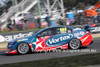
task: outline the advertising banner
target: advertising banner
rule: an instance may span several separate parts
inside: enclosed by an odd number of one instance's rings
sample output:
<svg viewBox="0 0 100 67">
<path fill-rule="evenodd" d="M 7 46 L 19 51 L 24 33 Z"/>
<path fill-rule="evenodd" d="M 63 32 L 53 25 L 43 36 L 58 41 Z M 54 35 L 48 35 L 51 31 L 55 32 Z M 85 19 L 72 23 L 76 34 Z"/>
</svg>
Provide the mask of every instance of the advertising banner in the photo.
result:
<svg viewBox="0 0 100 67">
<path fill-rule="evenodd" d="M 97 27 L 96 26 L 94 30 L 91 30 L 91 33 L 99 33 L 100 31 L 100 26 Z"/>
<path fill-rule="evenodd" d="M 22 32 L 18 33 L 14 33 L 4 34 L 0 34 L 0 42 L 8 42 L 13 40 L 16 39 L 28 36 L 31 36 L 35 33 L 33 32 Z"/>
<path fill-rule="evenodd" d="M 20 32 L 16 33 L 17 32 L 13 33 L 0 34 L 0 42 L 8 42 L 13 40 L 16 39 L 28 36 L 32 36 L 36 31 L 28 31 L 24 32 Z M 100 33 L 100 25 L 95 25 L 97 26 L 93 28 L 95 29 L 90 31 L 92 33 Z M 41 25 L 46 25 L 48 23 L 44 23 Z M 78 27 L 78 26 L 77 25 L 77 27 Z"/>
</svg>

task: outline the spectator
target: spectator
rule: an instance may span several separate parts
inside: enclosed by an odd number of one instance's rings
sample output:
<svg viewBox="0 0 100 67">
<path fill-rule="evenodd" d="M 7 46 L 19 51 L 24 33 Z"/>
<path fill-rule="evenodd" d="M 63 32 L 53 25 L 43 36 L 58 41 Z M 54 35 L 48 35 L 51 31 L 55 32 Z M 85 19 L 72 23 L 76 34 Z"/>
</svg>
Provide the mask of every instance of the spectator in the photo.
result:
<svg viewBox="0 0 100 67">
<path fill-rule="evenodd" d="M 100 23 L 100 14 L 98 14 L 97 19 L 98 23 Z"/>
<path fill-rule="evenodd" d="M 63 25 L 61 17 L 58 21 L 59 26 L 60 25 Z"/>
<path fill-rule="evenodd" d="M 70 21 L 67 17 L 66 21 L 66 25 L 69 26 L 70 26 Z"/>
<path fill-rule="evenodd" d="M 78 24 L 79 22 L 78 16 L 76 14 L 75 19 L 75 23 Z"/>
<path fill-rule="evenodd" d="M 60 18 L 58 22 L 60 26 L 61 25 L 66 25 L 66 21 L 62 18 Z"/>
<path fill-rule="evenodd" d="M 0 33 L 1 31 L 1 20 L 0 22 Z"/>
<path fill-rule="evenodd" d="M 40 30 L 41 28 L 41 18 L 39 16 L 37 19 L 37 26 Z"/>
<path fill-rule="evenodd" d="M 18 17 L 15 22 L 16 22 L 16 26 L 17 30 L 22 30 L 22 26 L 21 25 L 22 23 L 20 19 Z"/>
<path fill-rule="evenodd" d="M 51 26 L 50 22 L 50 18 L 51 18 L 49 15 L 45 18 L 48 24 L 48 27 Z"/>
<path fill-rule="evenodd" d="M 12 25 L 10 17 L 7 22 L 7 27 L 9 31 L 12 31 L 13 30 Z"/>
<path fill-rule="evenodd" d="M 78 16 L 76 21 L 79 26 L 80 24 L 80 20 L 81 22 L 80 17 L 81 16 Z"/>
<path fill-rule="evenodd" d="M 87 21 L 88 24 L 91 24 L 91 20 L 89 18 Z"/>
<path fill-rule="evenodd" d="M 95 21 L 95 17 L 93 15 L 91 18 L 92 23 L 96 22 Z"/>
<path fill-rule="evenodd" d="M 98 23 L 97 17 L 94 17 L 94 23 Z"/>
<path fill-rule="evenodd" d="M 66 25 L 66 20 L 63 18 L 61 21 L 63 25 Z"/>
<path fill-rule="evenodd" d="M 82 15 L 80 18 L 80 25 L 83 25 L 84 24 L 83 20 L 84 22 L 84 17 Z"/>
<path fill-rule="evenodd" d="M 83 20 L 83 24 L 87 24 L 88 21 L 87 18 L 84 17 Z"/>
<path fill-rule="evenodd" d="M 28 21 L 26 16 L 25 15 L 23 20 L 24 24 L 24 29 L 27 30 L 27 25 Z"/>
</svg>

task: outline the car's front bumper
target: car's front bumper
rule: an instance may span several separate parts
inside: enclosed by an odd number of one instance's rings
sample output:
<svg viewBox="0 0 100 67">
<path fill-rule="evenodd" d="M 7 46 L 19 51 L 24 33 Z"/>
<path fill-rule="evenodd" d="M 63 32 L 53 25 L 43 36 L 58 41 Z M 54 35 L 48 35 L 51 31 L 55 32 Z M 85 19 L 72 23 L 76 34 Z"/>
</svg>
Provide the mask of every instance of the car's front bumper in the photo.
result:
<svg viewBox="0 0 100 67">
<path fill-rule="evenodd" d="M 8 53 L 7 51 L 6 54 L 17 54 L 17 50 L 12 50 L 8 49 Z"/>
</svg>

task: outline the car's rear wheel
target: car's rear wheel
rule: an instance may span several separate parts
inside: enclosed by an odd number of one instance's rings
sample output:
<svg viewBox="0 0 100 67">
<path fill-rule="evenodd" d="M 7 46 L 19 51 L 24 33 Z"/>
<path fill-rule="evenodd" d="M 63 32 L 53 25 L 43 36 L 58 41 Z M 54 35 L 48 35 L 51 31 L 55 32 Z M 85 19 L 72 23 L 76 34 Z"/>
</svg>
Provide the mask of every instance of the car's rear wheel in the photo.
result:
<svg viewBox="0 0 100 67">
<path fill-rule="evenodd" d="M 81 44 L 80 40 L 76 39 L 72 39 L 69 43 L 69 47 L 72 49 L 76 49 L 80 48 Z"/>
<path fill-rule="evenodd" d="M 18 54 L 27 54 L 29 51 L 29 45 L 26 43 L 20 43 L 17 47 Z"/>
</svg>

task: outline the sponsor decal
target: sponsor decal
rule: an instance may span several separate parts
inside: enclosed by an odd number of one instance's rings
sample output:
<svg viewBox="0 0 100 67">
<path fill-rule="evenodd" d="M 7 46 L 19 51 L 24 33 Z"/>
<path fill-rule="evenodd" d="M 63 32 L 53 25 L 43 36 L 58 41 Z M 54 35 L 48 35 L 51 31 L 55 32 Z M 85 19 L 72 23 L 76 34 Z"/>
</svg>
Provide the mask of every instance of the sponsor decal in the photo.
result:
<svg viewBox="0 0 100 67">
<path fill-rule="evenodd" d="M 27 39 L 29 38 L 25 39 L 17 40 L 17 42 L 29 40 Z"/>
<path fill-rule="evenodd" d="M 94 27 L 93 31 L 92 29 L 91 32 L 100 32 L 100 27 Z"/>
<path fill-rule="evenodd" d="M 18 43 L 20 40 L 17 40 Z"/>
<path fill-rule="evenodd" d="M 34 49 L 38 49 L 39 47 L 42 48 L 44 47 L 42 45 L 43 41 L 41 41 L 37 38 L 36 38 L 32 41 L 32 45 Z"/>
<path fill-rule="evenodd" d="M 30 33 L 21 33 L 13 35 L 5 35 L 7 36 L 0 35 L 0 42 L 8 42 L 13 40 L 16 39 L 28 36 L 32 36 L 33 34 L 33 32 L 28 32 Z M 23 40 L 21 41 L 27 40 L 29 39 L 21 39 Z M 18 42 L 22 40 L 20 40 L 16 41 Z"/>
<path fill-rule="evenodd" d="M 56 43 L 61 43 L 61 42 L 64 42 L 65 43 L 64 41 L 66 41 L 68 39 L 72 38 L 73 36 L 72 34 L 69 34 L 69 35 L 64 35 L 64 36 L 57 37 L 57 38 L 55 37 L 55 38 L 52 37 L 46 40 L 46 45 L 48 45 L 48 46 L 53 46 L 55 44 L 59 45 L 59 44 Z M 60 45 L 61 45 L 61 44 Z"/>
<path fill-rule="evenodd" d="M 4 38 L 1 34 L 0 37 L 0 42 L 4 42 L 5 40 L 5 36 Z"/>
<path fill-rule="evenodd" d="M 85 34 L 86 33 L 82 31 L 78 33 L 75 33 L 74 36 L 78 38 L 79 38 Z"/>
<path fill-rule="evenodd" d="M 86 41 L 86 39 L 90 36 L 88 36 L 81 40 L 82 41 L 82 43 Z"/>
<path fill-rule="evenodd" d="M 43 26 L 47 25 L 47 22 L 41 22 L 42 27 Z"/>
</svg>

